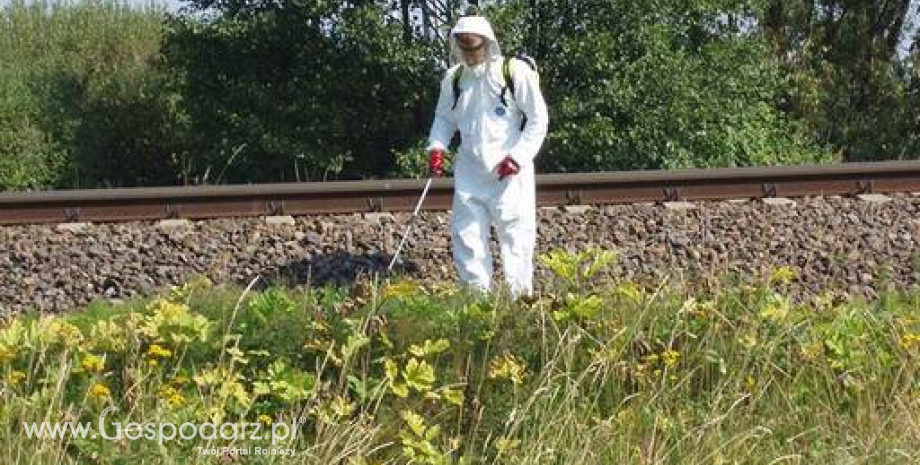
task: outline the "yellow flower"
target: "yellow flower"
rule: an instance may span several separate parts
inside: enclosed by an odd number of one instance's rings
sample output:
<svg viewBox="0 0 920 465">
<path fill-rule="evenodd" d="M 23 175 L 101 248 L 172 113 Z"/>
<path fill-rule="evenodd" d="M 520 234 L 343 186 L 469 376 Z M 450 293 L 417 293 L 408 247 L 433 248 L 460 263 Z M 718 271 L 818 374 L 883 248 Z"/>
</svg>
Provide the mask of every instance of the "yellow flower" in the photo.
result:
<svg viewBox="0 0 920 465">
<path fill-rule="evenodd" d="M 680 352 L 669 349 L 662 353 L 661 357 L 665 365 L 670 368 L 674 366 L 678 363 L 680 356 Z"/>
<path fill-rule="evenodd" d="M 383 289 L 381 293 L 383 298 L 403 298 L 417 296 L 421 291 L 419 285 L 411 281 L 403 280 L 395 283 L 387 284 Z"/>
<path fill-rule="evenodd" d="M 261 414 L 257 417 L 257 421 L 265 425 L 268 425 L 272 423 L 272 418 L 269 416 L 265 414 Z"/>
<path fill-rule="evenodd" d="M 179 286 L 173 286 L 170 291 L 170 300 L 175 301 L 181 301 L 185 300 L 194 292 L 200 290 L 206 290 L 213 287 L 213 282 L 208 278 L 204 276 L 200 276 Z"/>
<path fill-rule="evenodd" d="M 123 352 L 127 347 L 127 342 L 125 336 L 125 329 L 124 325 L 118 322 L 108 321 L 100 321 L 91 327 L 90 332 L 90 339 L 94 346 L 95 350 L 110 352 Z"/>
<path fill-rule="evenodd" d="M 461 290 L 455 283 L 445 281 L 443 282 L 432 283 L 430 286 L 430 293 L 434 295 L 444 297 L 448 297 L 452 296 L 456 294 Z"/>
<path fill-rule="evenodd" d="M 101 399 L 110 398 L 110 392 L 109 388 L 104 385 L 105 384 L 97 383 L 91 387 L 89 392 L 90 396 L 97 399 Z"/>
<path fill-rule="evenodd" d="M 900 346 L 906 350 L 910 350 L 915 346 L 920 344 L 920 334 L 914 333 L 910 333 L 903 335 L 900 339 Z"/>
<path fill-rule="evenodd" d="M 319 352 L 329 352 L 330 349 L 334 344 L 331 342 L 324 341 L 316 338 L 314 338 L 304 343 L 302 347 L 305 349 L 310 349 L 315 350 Z"/>
<path fill-rule="evenodd" d="M 503 437 L 498 439 L 497 439 L 494 445 L 497 451 L 503 454 L 507 454 L 519 448 L 521 444 L 521 441 L 517 439 L 511 439 Z"/>
<path fill-rule="evenodd" d="M 146 354 L 153 358 L 161 357 L 159 358 L 167 358 L 171 356 L 172 352 L 168 349 L 161 346 L 157 344 L 152 344 L 148 349 Z"/>
<path fill-rule="evenodd" d="M 333 413 L 338 417 L 347 417 L 351 415 L 356 409 L 356 405 L 352 403 L 346 398 L 342 396 L 337 396 L 333 401 L 330 406 Z"/>
<path fill-rule="evenodd" d="M 10 372 L 7 379 L 8 384 L 12 386 L 16 386 L 22 384 L 26 380 L 27 376 L 24 372 L 15 370 Z"/>
<path fill-rule="evenodd" d="M 86 371 L 94 373 L 100 373 L 104 368 L 104 359 L 101 357 L 92 354 L 88 354 L 81 363 L 81 367 Z"/>
<path fill-rule="evenodd" d="M 160 397 L 165 400 L 169 402 L 172 407 L 180 407 L 185 404 L 186 400 L 176 389 L 170 386 L 166 386 L 160 389 Z"/>
<path fill-rule="evenodd" d="M 311 323 L 312 328 L 318 331 L 323 332 L 327 332 L 331 329 L 330 328 L 327 324 L 320 320 L 314 320 L 312 324 Z"/>
<path fill-rule="evenodd" d="M 175 318 L 189 311 L 188 306 L 180 303 L 176 303 L 172 302 L 167 299 L 160 298 L 155 300 L 148 305 L 148 310 L 156 316 L 160 316 L 164 319 L 167 320 Z"/>
<path fill-rule="evenodd" d="M 170 404 L 174 407 L 180 407 L 185 404 L 186 400 L 181 394 L 176 393 L 172 396 L 169 399 Z"/>
<path fill-rule="evenodd" d="M 747 390 L 751 391 L 756 387 L 757 383 L 756 378 L 750 375 L 746 377 L 745 382 L 745 386 Z"/>
<path fill-rule="evenodd" d="M 83 335 L 79 328 L 69 323 L 56 318 L 51 318 L 50 322 L 48 325 L 48 334 L 51 338 L 51 343 L 60 342 L 66 347 L 72 348 L 75 347 L 83 341 Z"/>
<path fill-rule="evenodd" d="M 678 313 L 682 314 L 685 313 L 691 315 L 696 315 L 699 313 L 698 309 L 699 305 L 696 299 L 691 297 L 684 301 Z"/>
<path fill-rule="evenodd" d="M 759 341 L 755 335 L 751 334 L 747 334 L 738 339 L 739 343 L 746 348 L 751 349 L 757 346 Z"/>
<path fill-rule="evenodd" d="M 793 281 L 797 278 L 797 272 L 792 268 L 787 266 L 783 266 L 778 268 L 773 271 L 770 277 L 770 282 L 772 283 L 787 284 Z"/>
<path fill-rule="evenodd" d="M 11 360 L 16 356 L 15 351 L 9 348 L 4 344 L 0 344 L 0 363 L 4 363 Z"/>
<path fill-rule="evenodd" d="M 821 341 L 813 341 L 802 345 L 800 349 L 803 357 L 808 360 L 815 360 L 819 357 L 824 353 L 824 343 Z"/>
<path fill-rule="evenodd" d="M 619 294 L 634 302 L 634 303 L 638 303 L 644 300 L 646 296 L 645 291 L 640 287 L 634 283 L 628 282 L 618 286 L 616 290 L 618 294 Z"/>
<path fill-rule="evenodd" d="M 789 316 L 790 308 L 787 302 L 770 303 L 765 309 L 760 312 L 760 316 L 765 319 L 771 320 L 777 323 L 783 322 Z"/>
<path fill-rule="evenodd" d="M 494 359 L 490 362 L 489 375 L 490 379 L 499 379 L 503 378 L 508 379 L 515 385 L 521 385 L 526 375 L 526 368 L 523 361 L 517 357 L 507 352 L 501 356 Z"/>
</svg>

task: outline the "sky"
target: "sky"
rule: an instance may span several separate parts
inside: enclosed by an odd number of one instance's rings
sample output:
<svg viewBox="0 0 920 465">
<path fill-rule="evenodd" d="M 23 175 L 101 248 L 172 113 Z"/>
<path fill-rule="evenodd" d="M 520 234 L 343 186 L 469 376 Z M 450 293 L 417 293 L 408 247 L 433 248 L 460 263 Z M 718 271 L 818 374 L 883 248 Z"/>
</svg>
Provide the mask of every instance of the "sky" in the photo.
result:
<svg viewBox="0 0 920 465">
<path fill-rule="evenodd" d="M 904 36 L 899 47 L 899 55 L 902 57 L 906 56 L 909 51 L 910 41 L 918 32 L 920 28 L 920 0 L 911 0 L 910 10 L 912 13 L 910 17 L 912 22 L 908 27 L 908 33 L 903 35 Z"/>
<path fill-rule="evenodd" d="M 156 3 L 166 5 L 167 9 L 172 12 L 176 12 L 182 6 L 182 2 L 178 0 L 156 0 Z"/>
</svg>

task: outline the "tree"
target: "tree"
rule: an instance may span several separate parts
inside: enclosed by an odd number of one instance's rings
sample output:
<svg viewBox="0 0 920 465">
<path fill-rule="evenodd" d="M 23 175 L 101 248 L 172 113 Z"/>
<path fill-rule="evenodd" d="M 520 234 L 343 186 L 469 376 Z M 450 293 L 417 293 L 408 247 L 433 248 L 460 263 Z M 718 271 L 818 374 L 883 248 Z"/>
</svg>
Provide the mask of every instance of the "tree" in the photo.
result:
<svg viewBox="0 0 920 465">
<path fill-rule="evenodd" d="M 172 17 L 164 48 L 169 59 L 182 73 L 184 94 L 195 130 L 194 152 L 201 155 L 193 164 L 200 181 L 226 181 L 237 182 L 319 180 L 328 176 L 359 177 L 382 175 L 393 166 L 393 150 L 410 146 L 427 124 L 421 109 L 430 107 L 437 70 L 431 45 L 424 40 L 407 40 L 400 25 L 390 20 L 387 8 L 375 2 L 321 1 L 223 1 L 197 0 L 190 4 L 205 15 Z"/>
<path fill-rule="evenodd" d="M 0 154 L 0 189 L 26 189 L 174 183 L 178 180 L 176 165 L 172 162 L 181 142 L 175 130 L 180 118 L 172 111 L 169 78 L 158 69 L 162 11 L 155 9 L 134 9 L 116 2 L 56 3 L 26 3 L 16 1 L 0 10 Z"/>
<path fill-rule="evenodd" d="M 908 95 L 911 69 L 898 55 L 897 48 L 904 35 L 910 12 L 910 0 L 892 0 L 881 2 L 869 2 L 849 0 L 815 0 L 808 2 L 771 0 L 764 16 L 764 30 L 774 46 L 775 56 L 782 62 L 784 70 L 795 84 L 786 100 L 786 108 L 793 116 L 806 122 L 819 141 L 833 147 L 847 161 L 917 157 L 908 151 L 905 142 L 910 136 Z"/>
<path fill-rule="evenodd" d="M 754 1 L 703 1 L 517 0 L 493 11 L 509 49 L 526 49 L 538 59 L 551 113 L 552 125 L 543 162 L 550 171 L 758 165 L 827 160 L 827 153 L 816 147 L 798 125 L 775 107 L 786 83 L 765 42 L 752 25 L 756 24 L 760 6 Z"/>
</svg>

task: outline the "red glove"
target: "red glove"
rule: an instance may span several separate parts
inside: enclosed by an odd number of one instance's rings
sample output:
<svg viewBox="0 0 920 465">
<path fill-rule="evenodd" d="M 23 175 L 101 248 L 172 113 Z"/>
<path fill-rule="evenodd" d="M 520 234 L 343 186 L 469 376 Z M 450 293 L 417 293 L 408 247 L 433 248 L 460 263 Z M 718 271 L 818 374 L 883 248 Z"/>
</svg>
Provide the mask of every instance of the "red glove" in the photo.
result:
<svg viewBox="0 0 920 465">
<path fill-rule="evenodd" d="M 443 176 L 444 172 L 443 168 L 444 162 L 444 151 L 440 149 L 432 149 L 429 154 L 429 172 L 432 177 L 439 177 Z"/>
<path fill-rule="evenodd" d="M 520 171 L 520 167 L 518 163 L 512 158 L 510 156 L 506 156 L 499 165 L 497 171 L 500 181 L 506 178 L 516 174 Z"/>
</svg>

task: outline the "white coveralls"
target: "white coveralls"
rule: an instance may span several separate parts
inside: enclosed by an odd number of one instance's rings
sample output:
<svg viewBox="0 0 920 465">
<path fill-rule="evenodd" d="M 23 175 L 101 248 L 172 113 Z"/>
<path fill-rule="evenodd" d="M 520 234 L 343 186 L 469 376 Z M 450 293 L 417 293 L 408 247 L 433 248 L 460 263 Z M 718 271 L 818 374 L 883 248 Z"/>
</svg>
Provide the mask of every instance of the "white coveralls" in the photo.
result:
<svg viewBox="0 0 920 465">
<path fill-rule="evenodd" d="M 498 235 L 504 272 L 508 286 L 514 296 L 529 295 L 533 292 L 533 265 L 536 236 L 536 206 L 534 160 L 547 133 L 548 113 L 539 85 L 538 75 L 527 63 L 511 59 L 511 73 L 515 86 L 514 96 L 508 90 L 504 96 L 508 107 L 503 106 L 500 95 L 504 87 L 503 57 L 491 26 L 483 16 L 468 16 L 460 19 L 451 33 L 451 67 L 442 79 L 439 98 L 429 140 L 428 150 L 439 149 L 446 150 L 455 132 L 460 130 L 461 144 L 454 161 L 454 191 L 451 233 L 453 254 L 458 275 L 462 282 L 486 292 L 491 288 L 493 266 L 489 247 L 490 225 L 494 224 Z M 471 67 L 464 62 L 455 35 L 462 33 L 482 34 L 488 41 L 488 57 L 484 63 Z M 501 181 L 495 170 L 506 156 L 511 156 L 520 167 L 520 172 Z M 460 95 L 454 109 L 453 77 L 461 68 Z M 521 131 L 522 113 L 527 115 L 526 127 Z"/>
</svg>

